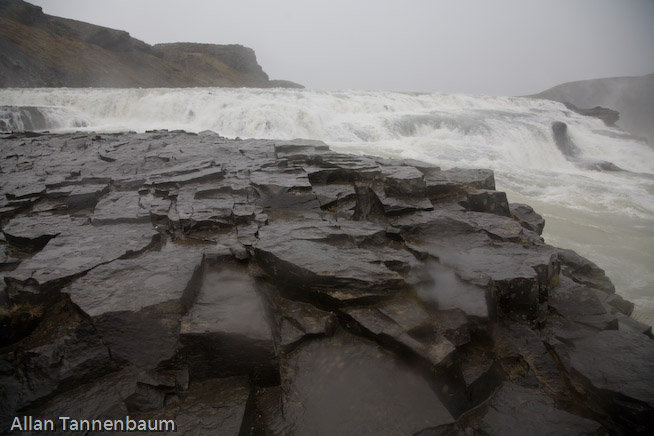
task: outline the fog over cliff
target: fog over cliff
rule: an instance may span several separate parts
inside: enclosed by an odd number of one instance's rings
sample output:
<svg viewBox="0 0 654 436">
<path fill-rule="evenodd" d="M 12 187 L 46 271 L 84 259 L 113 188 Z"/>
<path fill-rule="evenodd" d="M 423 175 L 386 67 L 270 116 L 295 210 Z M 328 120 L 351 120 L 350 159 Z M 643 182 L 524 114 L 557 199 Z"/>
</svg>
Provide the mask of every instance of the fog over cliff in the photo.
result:
<svg viewBox="0 0 654 436">
<path fill-rule="evenodd" d="M 261 0 L 243 2 L 187 0 L 182 6 L 179 2 L 146 0 L 135 2 L 120 0 L 109 2 L 78 0 L 47 1 L 33 0 L 48 14 L 71 18 L 130 32 L 132 36 L 151 44 L 168 42 L 237 43 L 255 49 L 260 64 L 272 78 L 291 78 L 313 89 L 370 89 L 456 92 L 507 95 L 532 94 L 565 82 L 602 77 L 637 76 L 654 72 L 654 58 L 651 54 L 651 43 L 654 39 L 654 3 L 650 0 L 623 2 L 596 0 L 534 2 L 510 0 L 445 2 L 441 1 L 394 2 L 365 0 L 354 3 L 341 0 L 326 2 L 305 2 L 294 0 L 273 3 Z"/>
</svg>

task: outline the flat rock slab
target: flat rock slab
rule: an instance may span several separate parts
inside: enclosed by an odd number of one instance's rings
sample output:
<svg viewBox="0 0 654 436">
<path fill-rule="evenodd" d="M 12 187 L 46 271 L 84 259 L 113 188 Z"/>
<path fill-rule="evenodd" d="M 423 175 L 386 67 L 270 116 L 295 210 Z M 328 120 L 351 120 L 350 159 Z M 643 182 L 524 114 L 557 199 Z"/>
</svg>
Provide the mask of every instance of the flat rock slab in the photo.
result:
<svg viewBox="0 0 654 436">
<path fill-rule="evenodd" d="M 141 195 L 137 192 L 114 191 L 101 199 L 96 205 L 93 213 L 91 216 L 91 221 L 93 225 L 101 225 L 123 223 L 149 223 L 151 220 L 149 206 L 146 202 L 141 203 Z"/>
<path fill-rule="evenodd" d="M 110 348 L 115 359 L 121 359 L 142 367 L 151 367 L 166 359 L 170 359 L 176 352 L 179 334 L 179 319 L 190 306 L 196 292 L 194 279 L 202 263 L 203 253 L 202 247 L 169 243 L 159 251 L 151 251 L 132 259 L 117 260 L 97 267 L 62 290 L 83 311 L 93 319 L 93 323 L 105 342 Z"/>
<path fill-rule="evenodd" d="M 401 287 L 403 282 L 402 277 L 397 273 L 388 269 L 374 251 L 358 248 L 343 248 L 324 243 L 301 240 L 259 242 L 256 246 L 256 256 L 267 271 L 287 286 L 293 286 L 310 291 L 324 293 L 338 300 L 349 300 L 372 295 L 386 295 L 392 293 Z"/>
<path fill-rule="evenodd" d="M 569 351 L 570 358 L 569 363 L 572 369 L 589 383 L 596 395 L 602 396 L 606 395 L 616 398 L 625 398 L 646 404 L 651 408 L 654 404 L 654 350 L 651 339 L 643 334 L 633 334 L 629 332 L 614 330 L 605 330 L 584 338 L 574 341 L 574 348 Z"/>
<path fill-rule="evenodd" d="M 378 342 L 382 343 L 391 349 L 396 348 L 404 349 L 415 354 L 433 366 L 443 365 L 449 363 L 455 350 L 455 346 L 434 329 L 430 334 L 423 338 L 419 334 L 410 335 L 411 329 L 407 330 L 378 309 L 366 307 L 355 307 L 342 309 L 348 315 L 360 326 L 362 330 L 376 338 Z M 418 324 L 417 328 L 422 327 Z"/>
<path fill-rule="evenodd" d="M 342 335 L 329 338 L 315 340 L 299 348 L 289 356 L 281 378 L 287 381 L 283 403 L 286 420 L 286 434 L 307 435 L 348 435 L 413 434 L 423 428 L 451 423 L 455 420 L 424 378 L 399 362 L 390 355 L 368 342 Z"/>
<path fill-rule="evenodd" d="M 157 233 L 150 224 L 142 224 L 107 226 L 100 228 L 89 225 L 80 225 L 74 228 L 69 228 L 69 232 L 62 233 L 50 240 L 46 246 L 38 253 L 32 257 L 23 261 L 8 277 L 24 283 L 29 278 L 36 280 L 41 285 L 54 281 L 63 279 L 89 270 L 104 263 L 112 261 L 129 254 L 139 252 L 153 243 L 153 238 L 158 237 Z"/>
<path fill-rule="evenodd" d="M 595 421 L 572 414 L 557 408 L 553 400 L 537 390 L 527 389 L 506 381 L 485 407 L 485 413 L 478 413 L 482 415 L 474 420 L 473 428 L 484 433 L 482 434 L 494 435 L 518 436 L 527 434 L 536 436 L 563 435 L 576 435 L 605 434 L 602 425 Z"/>
<path fill-rule="evenodd" d="M 267 299 L 273 314 L 274 327 L 274 333 L 278 348 L 287 351 L 291 350 L 304 339 L 331 334 L 337 322 L 336 315 L 319 309 L 310 304 L 292 300 L 282 297 L 277 289 L 271 286 L 266 286 L 261 290 Z"/>
<path fill-rule="evenodd" d="M 74 233 L 78 227 L 85 224 L 85 220 L 80 218 L 49 213 L 37 213 L 12 220 L 3 228 L 3 232 L 9 242 L 15 245 L 20 246 L 43 238 L 47 238 L 45 242 L 49 239 L 63 233 Z"/>
<path fill-rule="evenodd" d="M 38 405 L 30 411 L 34 416 L 49 417 L 59 424 L 58 416 L 76 417 L 90 419 L 96 418 L 101 419 L 110 419 L 114 417 L 124 419 L 126 413 L 116 416 L 115 410 L 122 404 L 122 400 L 135 392 L 138 378 L 136 372 L 130 369 L 125 369 L 96 379 L 91 382 L 76 386 L 69 390 L 57 396 L 55 400 L 49 399 L 43 404 Z M 58 431 L 51 434 L 64 435 L 79 434 L 79 432 L 64 432 L 60 425 L 57 425 Z M 40 434 L 36 431 L 31 434 Z"/>
<path fill-rule="evenodd" d="M 201 267 L 203 252 L 202 247 L 169 243 L 161 250 L 151 251 L 132 259 L 116 260 L 97 267 L 61 291 L 69 294 L 72 301 L 89 316 L 96 317 L 105 313 L 126 311 L 137 312 L 146 307 L 172 301 L 183 302 L 190 307 L 191 297 L 184 294 L 193 292 L 189 288 L 195 269 Z"/>
<path fill-rule="evenodd" d="M 257 291 L 255 281 L 242 269 L 226 267 L 206 273 L 202 279 L 202 285 L 193 307 L 181 320 L 180 338 L 188 356 L 191 376 L 197 379 L 235 375 L 248 375 L 262 382 L 278 377 L 273 335 L 268 316 L 264 309 L 263 302 Z"/>
<path fill-rule="evenodd" d="M 136 417 L 143 419 L 173 419 L 176 425 L 176 430 L 166 434 L 178 434 L 202 436 L 237 436 L 241 434 L 241 428 L 245 426 L 244 421 L 246 417 L 247 404 L 250 394 L 250 383 L 247 378 L 233 377 L 229 378 L 210 380 L 195 384 L 187 391 L 181 395 L 178 401 L 167 407 L 163 408 L 161 412 L 154 414 L 137 414 Z"/>
</svg>

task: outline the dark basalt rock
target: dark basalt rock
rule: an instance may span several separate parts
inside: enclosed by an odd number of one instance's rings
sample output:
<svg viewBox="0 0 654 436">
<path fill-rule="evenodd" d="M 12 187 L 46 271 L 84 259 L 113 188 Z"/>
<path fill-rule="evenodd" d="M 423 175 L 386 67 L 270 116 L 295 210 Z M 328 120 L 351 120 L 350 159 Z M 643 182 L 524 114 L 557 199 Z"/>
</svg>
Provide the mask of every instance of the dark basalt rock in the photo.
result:
<svg viewBox="0 0 654 436">
<path fill-rule="evenodd" d="M 468 193 L 467 198 L 468 207 L 474 211 L 491 213 L 503 216 L 510 216 L 509 204 L 505 193 L 496 191 L 481 190 L 476 192 Z"/>
<path fill-rule="evenodd" d="M 623 428 L 628 428 L 635 434 L 647 434 L 654 431 L 654 413 L 652 409 L 654 402 L 654 386 L 652 372 L 654 368 L 654 352 L 652 348 L 652 340 L 643 334 L 631 334 L 627 331 L 605 330 L 573 341 L 574 346 L 561 353 L 564 367 L 573 374 L 573 388 L 587 399 L 587 404 L 598 413 L 607 409 L 613 411 L 612 418 Z"/>
<path fill-rule="evenodd" d="M 527 434 L 536 435 L 551 435 L 555 434 L 578 435 L 601 435 L 606 434 L 601 425 L 593 420 L 574 415 L 558 408 L 553 400 L 538 390 L 525 388 L 506 381 L 494 395 L 490 401 L 480 409 L 475 411 L 466 419 L 469 423 L 468 429 L 474 429 L 474 434 L 521 435 Z"/>
<path fill-rule="evenodd" d="M 536 213 L 533 208 L 525 204 L 515 203 L 511 203 L 509 207 L 512 218 L 513 217 L 525 228 L 541 235 L 544 229 L 545 221 L 542 216 Z"/>
<path fill-rule="evenodd" d="M 387 352 L 379 349 L 375 344 L 343 333 L 333 337 L 311 341 L 291 354 L 283 376 L 281 402 L 284 415 L 275 417 L 282 423 L 276 423 L 277 431 L 273 434 L 364 435 L 395 434 L 412 434 L 426 427 L 443 425 L 455 422 L 453 417 L 437 394 L 431 388 L 428 380 L 412 371 Z"/>
<path fill-rule="evenodd" d="M 569 158 L 573 158 L 579 155 L 579 151 L 577 147 L 569 136 L 567 132 L 568 127 L 566 123 L 558 121 L 552 123 L 552 130 L 554 138 L 555 143 L 563 155 Z"/>
<path fill-rule="evenodd" d="M 624 171 L 623 169 L 611 162 L 584 158 L 580 157 L 580 153 L 579 149 L 570 137 L 568 133 L 568 127 L 566 123 L 557 121 L 552 123 L 552 129 L 554 141 L 561 152 L 566 158 L 582 169 L 594 171 Z"/>
<path fill-rule="evenodd" d="M 580 256 L 572 250 L 558 249 L 557 254 L 562 266 L 561 270 L 563 275 L 567 276 L 576 282 L 605 292 L 611 294 L 615 293 L 615 288 L 604 272 L 592 262 Z M 630 310 L 626 315 L 632 314 Z"/>
<path fill-rule="evenodd" d="M 248 375 L 259 384 L 278 384 L 279 373 L 272 332 L 258 294 L 255 289 L 255 282 L 247 273 L 239 268 L 227 267 L 212 271 L 205 271 L 199 292 L 193 306 L 181 320 L 180 337 L 188 361 L 190 378 L 198 380 L 236 375 Z"/>
<path fill-rule="evenodd" d="M 628 317 L 634 305 L 618 296 L 602 269 L 573 252 L 548 246 L 540 236 L 544 220 L 527 205 L 509 205 L 488 170 L 440 169 L 423 163 L 341 155 L 317 141 L 228 140 L 210 131 L 194 135 L 158 131 L 144 134 L 43 135 L 26 140 L 20 134 L 0 139 L 2 208 L 0 320 L 0 433 L 8 429 L 13 416 L 54 417 L 76 415 L 90 419 L 173 419 L 183 434 L 354 434 L 484 435 L 489 434 L 651 434 L 654 408 L 651 328 Z"/>
<path fill-rule="evenodd" d="M 573 111 L 582 115 L 594 117 L 598 118 L 602 120 L 606 126 L 615 126 L 615 123 L 619 120 L 620 116 L 619 112 L 611 109 L 599 106 L 596 106 L 592 108 L 580 108 L 569 102 L 564 102 L 564 105 L 569 109 Z"/>
</svg>

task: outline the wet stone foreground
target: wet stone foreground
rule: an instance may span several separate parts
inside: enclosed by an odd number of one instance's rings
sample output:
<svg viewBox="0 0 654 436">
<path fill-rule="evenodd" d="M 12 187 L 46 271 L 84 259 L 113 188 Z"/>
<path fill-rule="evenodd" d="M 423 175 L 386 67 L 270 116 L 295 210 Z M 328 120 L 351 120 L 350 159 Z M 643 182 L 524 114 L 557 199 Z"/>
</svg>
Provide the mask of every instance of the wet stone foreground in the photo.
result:
<svg viewBox="0 0 654 436">
<path fill-rule="evenodd" d="M 227 140 L 216 134 L 156 131 L 142 134 L 13 134 L 0 138 L 2 199 L 0 350 L 0 434 L 7 434 L 14 416 L 53 419 L 64 415 L 79 419 L 174 419 L 180 435 L 553 435 L 654 434 L 654 343 L 651 328 L 629 318 L 633 305 L 618 296 L 602 269 L 571 251 L 550 247 L 540 237 L 545 221 L 527 205 L 509 204 L 488 170 L 442 169 L 422 163 L 337 154 L 318 141 Z"/>
</svg>

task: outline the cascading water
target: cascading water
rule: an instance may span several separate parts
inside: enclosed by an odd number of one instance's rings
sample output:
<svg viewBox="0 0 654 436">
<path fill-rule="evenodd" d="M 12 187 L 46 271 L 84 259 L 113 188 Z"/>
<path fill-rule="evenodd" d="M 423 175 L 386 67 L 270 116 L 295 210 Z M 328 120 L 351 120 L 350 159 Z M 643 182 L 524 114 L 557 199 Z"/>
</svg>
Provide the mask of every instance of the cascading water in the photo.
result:
<svg viewBox="0 0 654 436">
<path fill-rule="evenodd" d="M 498 189 L 506 191 L 510 201 L 528 203 L 546 218 L 545 240 L 550 244 L 573 249 L 604 268 L 620 293 L 637 304 L 636 318 L 652 323 L 654 319 L 654 149 L 614 128 L 608 128 L 600 120 L 581 116 L 554 102 L 522 98 L 364 91 L 329 91 L 258 89 L 195 88 L 188 89 L 0 89 L 0 120 L 5 129 L 21 129 L 16 120 L 17 107 L 31 107 L 43 114 L 46 129 L 53 131 L 87 130 L 98 131 L 146 130 L 162 128 L 192 131 L 213 130 L 228 137 L 284 139 L 303 138 L 323 140 L 336 151 L 423 160 L 444 167 L 492 168 L 495 172 Z M 580 151 L 576 161 L 568 160 L 554 143 L 551 125 L 556 121 L 567 123 L 569 136 Z M 609 161 L 624 171 L 601 172 L 589 169 L 595 161 Z"/>
</svg>

